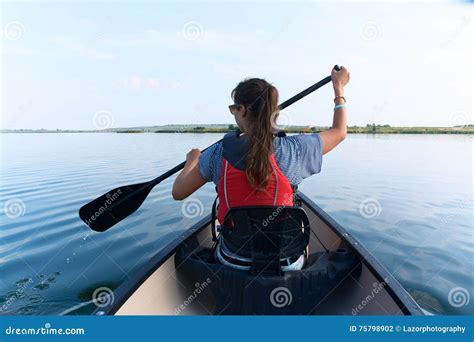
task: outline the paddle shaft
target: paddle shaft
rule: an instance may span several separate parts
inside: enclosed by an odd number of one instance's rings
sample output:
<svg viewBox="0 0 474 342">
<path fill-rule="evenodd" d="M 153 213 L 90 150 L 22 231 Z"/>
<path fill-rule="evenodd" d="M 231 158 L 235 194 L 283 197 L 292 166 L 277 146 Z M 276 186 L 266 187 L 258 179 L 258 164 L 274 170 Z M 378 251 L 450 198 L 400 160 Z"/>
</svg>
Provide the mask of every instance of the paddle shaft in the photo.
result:
<svg viewBox="0 0 474 342">
<path fill-rule="evenodd" d="M 280 104 L 278 109 L 282 110 L 306 96 L 323 86 L 330 82 L 331 82 L 331 76 L 327 76 L 327 77 L 318 82 L 304 90 L 298 94 Z M 340 70 L 339 66 L 335 66 L 336 70 Z"/>
<path fill-rule="evenodd" d="M 331 76 L 328 76 L 316 83 L 294 96 L 280 104 L 279 107 L 280 110 L 284 109 L 323 86 L 330 82 L 331 82 Z M 186 162 L 184 161 L 174 167 L 163 174 L 157 177 L 136 190 L 136 192 L 144 191 L 152 188 L 161 182 L 184 168 Z M 109 209 L 112 209 L 124 201 L 128 200 L 128 197 L 124 197 L 111 205 Z M 203 152 L 217 144 L 223 140 L 221 139 L 210 146 L 201 151 Z M 340 71 L 340 67 L 336 65 L 334 68 Z"/>
<path fill-rule="evenodd" d="M 327 76 L 327 77 L 318 82 L 311 86 L 294 96 L 280 104 L 279 107 L 280 110 L 284 109 L 306 96 L 323 86 L 330 82 L 331 82 L 331 76 Z M 162 175 L 156 178 L 150 182 L 154 186 L 170 176 L 184 168 L 185 162 L 183 162 L 173 168 Z M 220 143 L 222 140 L 221 138 L 220 140 L 208 147 L 201 151 L 203 152 L 216 144 Z M 341 67 L 335 66 L 336 70 L 340 70 Z"/>
</svg>

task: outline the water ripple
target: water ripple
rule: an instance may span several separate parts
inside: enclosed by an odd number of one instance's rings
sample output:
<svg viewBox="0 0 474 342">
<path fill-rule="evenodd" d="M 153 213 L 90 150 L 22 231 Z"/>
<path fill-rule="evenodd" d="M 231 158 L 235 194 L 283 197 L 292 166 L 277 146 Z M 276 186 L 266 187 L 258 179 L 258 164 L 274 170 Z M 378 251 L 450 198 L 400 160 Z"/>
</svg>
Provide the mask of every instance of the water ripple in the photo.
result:
<svg viewBox="0 0 474 342">
<path fill-rule="evenodd" d="M 87 228 L 78 217 L 78 208 L 116 186 L 149 181 L 182 161 L 187 151 L 196 146 L 205 147 L 222 135 L 106 134 L 9 134 L 1 137 L 4 148 L 0 194 L 0 266 L 2 274 L 0 285 L 0 307 L 14 295 L 19 298 L 5 310 L 7 314 L 56 314 L 90 300 L 96 287 L 105 286 L 114 289 L 125 279 L 130 278 L 146 261 L 199 218 L 187 219 L 181 216 L 181 203 L 171 200 L 172 177 L 157 186 L 137 212 L 104 233 L 96 233 Z M 381 139 L 363 136 L 350 136 L 343 145 L 324 159 L 322 173 L 305 181 L 299 188 L 358 238 L 415 297 L 425 308 L 437 313 L 456 314 L 474 314 L 474 301 L 456 309 L 448 303 L 449 290 L 464 286 L 472 295 L 473 244 L 472 233 L 474 208 L 473 204 L 470 144 L 472 139 L 450 136 L 392 136 Z M 4 206 L 9 199 L 20 199 L 25 205 L 25 215 L 16 218 L 5 215 Z M 194 195 L 203 203 L 204 213 L 208 212 L 215 195 L 213 184 L 208 184 Z M 368 218 L 361 215 L 360 206 L 365 199 L 376 199 L 381 207 L 376 216 Z M 95 307 L 85 305 L 70 314 L 89 314 Z"/>
</svg>

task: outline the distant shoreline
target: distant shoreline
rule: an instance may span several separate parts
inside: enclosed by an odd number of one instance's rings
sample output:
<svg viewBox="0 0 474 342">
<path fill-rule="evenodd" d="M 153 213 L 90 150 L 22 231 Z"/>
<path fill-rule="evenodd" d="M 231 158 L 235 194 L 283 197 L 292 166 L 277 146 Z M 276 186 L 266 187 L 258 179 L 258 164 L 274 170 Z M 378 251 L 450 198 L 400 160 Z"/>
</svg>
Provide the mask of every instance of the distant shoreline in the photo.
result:
<svg viewBox="0 0 474 342">
<path fill-rule="evenodd" d="M 214 124 L 216 125 L 171 125 L 142 127 L 120 128 L 113 128 L 93 130 L 65 130 L 55 129 L 57 130 L 41 129 L 36 130 L 30 129 L 0 130 L 0 133 L 226 133 L 236 129 L 235 125 Z M 453 127 L 392 127 L 388 125 L 377 125 L 373 124 L 364 126 L 348 126 L 348 134 L 474 134 L 474 125 L 459 126 Z M 317 133 L 328 129 L 330 127 L 316 126 L 291 126 L 284 129 L 286 133 Z"/>
</svg>

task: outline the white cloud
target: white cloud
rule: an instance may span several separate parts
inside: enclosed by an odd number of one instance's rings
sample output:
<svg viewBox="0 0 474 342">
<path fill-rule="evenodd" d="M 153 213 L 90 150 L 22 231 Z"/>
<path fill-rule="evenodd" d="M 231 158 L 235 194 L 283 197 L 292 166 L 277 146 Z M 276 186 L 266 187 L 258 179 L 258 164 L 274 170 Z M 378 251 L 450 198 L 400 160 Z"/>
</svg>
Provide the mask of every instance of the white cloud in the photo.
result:
<svg viewBox="0 0 474 342">
<path fill-rule="evenodd" d="M 19 55 L 27 56 L 42 57 L 53 57 L 56 55 L 51 52 L 52 51 L 46 50 L 47 49 L 42 50 L 35 48 L 31 48 L 23 46 L 13 45 L 11 45 L 3 44 L 1 54 L 4 55 L 14 55 L 12 56 Z"/>
<path fill-rule="evenodd" d="M 133 75 L 135 76 L 128 77 L 119 81 L 119 84 L 124 88 L 129 90 L 138 91 L 142 88 L 141 87 L 142 82 L 140 77 Z"/>
<path fill-rule="evenodd" d="M 183 79 L 159 79 L 155 77 L 149 77 L 151 76 L 143 77 L 134 75 L 118 81 L 119 85 L 126 89 L 135 91 L 144 90 L 149 90 L 162 92 L 163 91 L 167 91 L 180 90 L 189 87 L 192 81 L 192 77 L 193 76 L 189 75 Z"/>
<path fill-rule="evenodd" d="M 141 86 L 141 78 L 137 76 L 133 76 L 131 79 L 131 82 L 130 82 L 132 89 L 136 90 L 140 90 Z"/>
<path fill-rule="evenodd" d="M 103 39 L 103 43 L 111 47 L 120 48 L 145 47 L 150 48 L 162 47 L 180 49 L 193 49 L 197 48 L 223 52 L 242 53 L 246 51 L 255 49 L 268 48 L 270 44 L 266 45 L 264 40 L 265 34 L 264 30 L 260 30 L 249 32 L 240 32 L 234 33 L 210 31 L 205 30 L 205 33 L 199 39 L 193 40 L 186 39 L 181 32 L 163 31 L 158 31 L 154 29 L 149 29 L 139 34 L 119 37 L 121 38 L 111 38 Z"/>
<path fill-rule="evenodd" d="M 148 78 L 148 83 L 149 87 L 154 89 L 159 87 L 159 80 L 154 78 Z"/>
<path fill-rule="evenodd" d="M 96 50 L 94 47 L 92 47 L 93 42 L 84 43 L 74 39 L 74 38 L 62 35 L 51 37 L 51 41 L 65 50 L 71 52 L 80 57 L 88 59 L 101 60 L 113 60 L 116 56 L 112 54 Z"/>
<path fill-rule="evenodd" d="M 209 61 L 209 65 L 211 70 L 221 75 L 226 76 L 234 81 L 244 78 L 249 77 L 263 77 L 266 75 L 271 75 L 275 73 L 281 72 L 281 62 L 276 59 L 272 59 L 267 61 L 264 65 L 257 63 L 231 63 L 223 62 L 219 60 L 213 60 Z"/>
</svg>

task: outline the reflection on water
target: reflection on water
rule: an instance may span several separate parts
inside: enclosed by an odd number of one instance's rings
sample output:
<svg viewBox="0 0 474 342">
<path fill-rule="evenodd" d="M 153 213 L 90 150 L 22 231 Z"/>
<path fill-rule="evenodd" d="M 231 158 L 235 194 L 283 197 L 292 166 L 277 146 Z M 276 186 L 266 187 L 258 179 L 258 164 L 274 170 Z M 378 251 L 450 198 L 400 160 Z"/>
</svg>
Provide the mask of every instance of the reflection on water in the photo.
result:
<svg viewBox="0 0 474 342">
<path fill-rule="evenodd" d="M 97 302 L 92 302 L 97 289 L 115 289 L 124 279 L 132 278 L 141 265 L 210 209 L 215 190 L 210 183 L 192 197 L 202 202 L 202 209 L 183 216 L 182 203 L 173 201 L 170 194 L 172 179 L 168 179 L 153 190 L 144 204 L 136 213 L 105 233 L 95 233 L 82 224 L 77 213 L 80 206 L 106 191 L 119 185 L 131 184 L 151 179 L 164 172 L 183 160 L 186 152 L 193 147 L 204 148 L 222 136 L 217 134 L 3 134 L 1 138 L 2 150 L 2 174 L 0 192 L 0 273 L 0 312 L 8 314 L 58 314 L 64 312 L 71 314 L 88 314 L 96 307 Z M 458 314 L 474 314 L 472 295 L 473 263 L 472 136 L 414 135 L 392 135 L 380 136 L 360 135 L 350 137 L 333 152 L 324 157 L 322 173 L 305 181 L 300 188 L 362 242 L 411 293 L 424 308 L 435 313 Z"/>
</svg>

